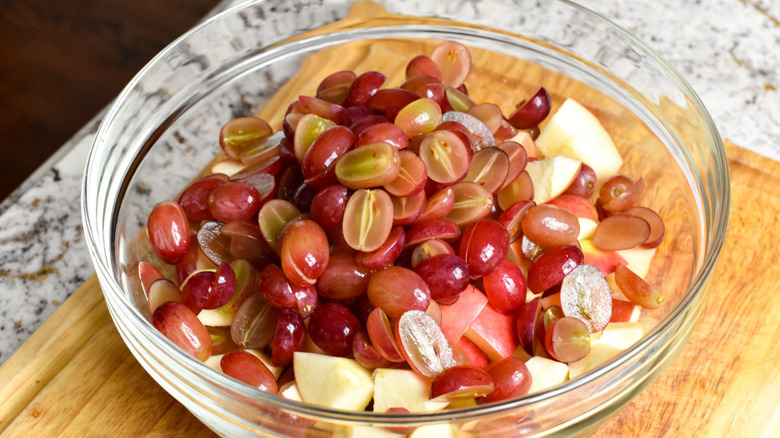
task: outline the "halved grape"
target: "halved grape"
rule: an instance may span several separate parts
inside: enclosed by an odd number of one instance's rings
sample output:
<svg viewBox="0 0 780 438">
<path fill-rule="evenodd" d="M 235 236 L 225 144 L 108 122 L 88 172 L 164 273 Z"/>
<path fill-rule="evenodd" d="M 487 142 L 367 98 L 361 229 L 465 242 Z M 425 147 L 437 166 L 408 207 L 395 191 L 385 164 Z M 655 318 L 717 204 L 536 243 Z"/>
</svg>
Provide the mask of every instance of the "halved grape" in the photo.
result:
<svg viewBox="0 0 780 438">
<path fill-rule="evenodd" d="M 172 301 L 181 303 L 182 299 L 181 292 L 178 286 L 173 282 L 167 279 L 160 277 L 154 281 L 145 288 L 148 302 L 148 308 L 152 314 L 164 303 Z"/>
<path fill-rule="evenodd" d="M 403 362 L 404 358 L 402 357 L 397 343 L 395 337 L 394 331 L 386 314 L 380 307 L 375 307 L 369 314 L 366 320 L 366 326 L 369 337 L 373 345 L 383 357 L 392 362 Z"/>
<path fill-rule="evenodd" d="M 329 119 L 326 119 L 315 114 L 307 114 L 301 117 L 295 129 L 293 144 L 293 148 L 294 154 L 299 163 L 303 163 L 307 151 L 323 131 L 337 124 Z"/>
<path fill-rule="evenodd" d="M 506 210 L 511 206 L 519 202 L 532 200 L 534 196 L 534 190 L 533 183 L 527 171 L 523 170 L 515 179 L 496 193 L 496 199 L 498 204 L 501 209 Z"/>
<path fill-rule="evenodd" d="M 409 144 L 409 140 L 404 131 L 399 127 L 392 123 L 378 123 L 370 126 L 361 131 L 356 141 L 356 146 L 360 146 L 371 143 L 380 142 L 385 142 L 400 150 L 407 148 Z"/>
<path fill-rule="evenodd" d="M 291 309 L 297 306 L 296 294 L 303 288 L 313 286 L 299 286 L 291 283 L 277 265 L 270 263 L 260 272 L 259 286 L 259 290 L 263 297 L 272 305 L 281 309 Z"/>
<path fill-rule="evenodd" d="M 470 274 L 468 266 L 464 260 L 453 254 L 442 254 L 434 257 L 423 260 L 414 267 L 414 271 L 426 282 L 430 289 L 431 298 L 441 304 L 450 304 L 454 303 L 469 284 Z"/>
<path fill-rule="evenodd" d="M 392 195 L 400 197 L 406 197 L 415 195 L 423 190 L 427 181 L 427 170 L 424 161 L 416 154 L 407 150 L 400 150 L 399 155 L 400 163 L 398 176 L 390 182 L 384 185 L 384 189 Z"/>
<path fill-rule="evenodd" d="M 567 316 L 576 318 L 582 321 L 591 333 L 600 331 L 608 324 L 611 316 L 612 308 L 611 290 L 603 274 L 595 267 L 591 265 L 579 265 L 566 275 L 562 282 L 560 296 L 563 313 Z"/>
<path fill-rule="evenodd" d="M 403 313 L 398 320 L 395 331 L 400 350 L 406 361 L 414 371 L 424 376 L 432 378 L 440 374 L 445 370 L 455 365 L 452 350 L 440 327 L 432 317 L 423 311 L 419 310 L 410 310 Z"/>
<path fill-rule="evenodd" d="M 501 185 L 500 190 L 506 187 L 510 184 L 525 170 L 528 159 L 528 155 L 524 147 L 515 141 L 506 141 L 497 146 L 500 149 L 506 153 L 509 159 L 509 166 L 506 178 Z"/>
<path fill-rule="evenodd" d="M 391 366 L 392 362 L 383 357 L 372 344 L 368 334 L 365 332 L 360 332 L 353 338 L 352 347 L 352 353 L 356 361 L 362 365 L 365 368 L 372 371 L 378 368 L 386 368 Z"/>
<path fill-rule="evenodd" d="M 393 203 L 393 223 L 397 225 L 407 225 L 416 221 L 422 213 L 426 204 L 426 198 L 424 190 L 412 196 L 404 197 L 391 196 Z"/>
<path fill-rule="evenodd" d="M 415 226 L 407 231 L 405 247 L 412 247 L 425 241 L 430 239 L 455 240 L 460 236 L 460 229 L 456 223 L 446 219 L 441 219 L 423 223 Z"/>
<path fill-rule="evenodd" d="M 523 236 L 522 221 L 525 215 L 532 207 L 536 206 L 535 202 L 530 200 L 526 201 L 521 201 L 511 206 L 501 214 L 498 220 L 508 231 L 510 244 L 518 240 Z"/>
<path fill-rule="evenodd" d="M 452 187 L 448 186 L 434 193 L 434 194 L 427 198 L 425 207 L 421 215 L 416 219 L 415 224 L 419 225 L 423 223 L 441 219 L 445 217 L 451 211 L 454 206 L 455 194 Z"/>
<path fill-rule="evenodd" d="M 261 350 L 266 347 L 273 337 L 275 333 L 279 310 L 273 306 L 259 293 L 255 293 L 246 299 L 237 312 L 231 326 L 231 339 L 238 345 L 244 348 L 251 348 Z"/>
<path fill-rule="evenodd" d="M 615 271 L 615 280 L 617 285 L 629 301 L 648 309 L 654 309 L 660 307 L 666 300 L 659 291 L 624 265 L 620 264 Z"/>
<path fill-rule="evenodd" d="M 257 117 L 242 117 L 233 119 L 228 122 L 220 129 L 219 140 L 221 147 L 228 157 L 246 162 L 249 157 L 256 160 L 278 144 L 269 141 L 269 137 L 273 134 L 273 130 L 265 120 Z"/>
<path fill-rule="evenodd" d="M 465 93 L 451 86 L 447 86 L 445 89 L 445 97 L 442 102 L 442 107 L 445 112 L 455 111 L 458 112 L 464 112 L 477 104 Z"/>
<path fill-rule="evenodd" d="M 494 382 L 494 391 L 486 396 L 480 399 L 480 403 L 488 403 L 517 398 L 521 397 L 527 394 L 530 389 L 532 382 L 532 377 L 530 372 L 524 362 L 518 358 L 511 356 L 492 363 L 486 370 Z"/>
<path fill-rule="evenodd" d="M 471 69 L 471 56 L 469 50 L 463 45 L 454 41 L 444 41 L 433 49 L 430 56 L 431 60 L 438 66 L 442 74 L 442 80 L 445 85 L 454 87 L 458 87 L 465 81 Z"/>
<path fill-rule="evenodd" d="M 405 233 L 404 228 L 400 226 L 393 227 L 385 242 L 380 247 L 373 251 L 369 252 L 360 252 L 355 255 L 355 261 L 365 267 L 371 270 L 379 270 L 391 265 L 400 255 L 403 249 L 405 241 Z"/>
<path fill-rule="evenodd" d="M 573 181 L 564 193 L 579 196 L 588 199 L 592 196 L 595 191 L 597 179 L 595 171 L 588 165 L 586 163 L 582 163 L 580 170 Z"/>
<path fill-rule="evenodd" d="M 393 203 L 389 195 L 381 189 L 368 190 L 362 189 L 352 194 L 347 202 L 342 223 L 343 236 L 347 244 L 354 250 L 366 252 L 374 251 L 384 243 L 390 233 L 393 223 Z"/>
<path fill-rule="evenodd" d="M 430 395 L 431 399 L 436 400 L 449 400 L 472 399 L 478 397 L 483 397 L 494 391 L 494 383 L 492 377 L 484 370 L 475 366 L 465 365 L 460 365 L 446 369 L 441 373 L 436 376 L 431 384 Z"/>
<path fill-rule="evenodd" d="M 603 208 L 607 211 L 612 213 L 624 211 L 634 206 L 641 195 L 644 184 L 643 177 L 635 181 L 624 175 L 615 175 L 604 183 L 600 189 L 599 194 L 599 199 Z"/>
<path fill-rule="evenodd" d="M 650 238 L 651 228 L 647 221 L 640 217 L 626 214 L 617 214 L 619 215 L 610 216 L 601 221 L 597 226 L 592 239 L 593 245 L 597 248 L 603 250 L 621 250 L 633 248 L 646 242 Z"/>
<path fill-rule="evenodd" d="M 366 106 L 375 112 L 385 115 L 392 123 L 401 109 L 419 98 L 415 93 L 401 88 L 390 88 L 378 90 L 366 103 Z"/>
<path fill-rule="evenodd" d="M 347 99 L 348 105 L 365 105 L 368 100 L 375 94 L 386 80 L 386 76 L 380 72 L 374 71 L 368 71 L 357 76 L 351 84 Z"/>
<path fill-rule="evenodd" d="M 319 276 L 325 271 L 330 256 L 328 239 L 324 231 L 315 221 L 305 219 L 288 224 L 282 238 L 280 256 L 282 269 L 286 276 L 292 283 L 304 286 L 314 284 Z"/>
<path fill-rule="evenodd" d="M 501 125 L 501 121 L 504 119 L 500 109 L 497 105 L 490 103 L 481 103 L 474 106 L 467 111 L 467 113 L 477 118 L 484 123 L 493 134 L 497 132 Z"/>
<path fill-rule="evenodd" d="M 396 266 L 391 266 L 373 274 L 369 280 L 367 292 L 370 302 L 374 305 L 381 308 L 390 318 L 397 319 L 405 312 L 409 310 L 418 310 L 425 311 L 430 303 L 431 293 L 427 283 L 417 274 L 412 270 Z"/>
<path fill-rule="evenodd" d="M 577 217 L 572 213 L 564 208 L 549 204 L 541 204 L 533 207 L 528 210 L 523 218 L 521 223 L 524 234 L 532 241 L 546 248 L 576 244 L 580 229 Z"/>
<path fill-rule="evenodd" d="M 309 318 L 308 333 L 313 342 L 327 354 L 334 356 L 344 357 L 352 354 L 352 345 L 354 337 L 363 330 L 362 325 L 355 315 L 346 307 L 335 302 L 325 304 L 317 307 Z"/>
<path fill-rule="evenodd" d="M 441 80 L 433 76 L 425 75 L 419 75 L 408 78 L 400 87 L 411 92 L 422 98 L 429 98 L 441 104 L 445 96 L 445 87 L 441 81 Z"/>
<path fill-rule="evenodd" d="M 262 391 L 274 394 L 278 393 L 278 388 L 276 380 L 274 376 L 262 360 L 247 351 L 235 350 L 224 355 L 220 361 L 220 365 L 223 372 L 227 375 L 245 383 Z"/>
<path fill-rule="evenodd" d="M 213 263 L 218 264 L 224 262 L 230 262 L 232 258 L 230 247 L 230 238 L 221 233 L 222 223 L 215 221 L 211 221 L 202 224 L 198 231 L 197 235 L 198 245 L 203 252 Z"/>
<path fill-rule="evenodd" d="M 258 215 L 258 222 L 260 230 L 264 238 L 268 245 L 275 253 L 279 254 L 280 250 L 280 242 L 277 238 L 284 227 L 301 214 L 300 210 L 291 202 L 281 199 L 273 199 L 264 204 L 261 208 Z"/>
<path fill-rule="evenodd" d="M 230 255 L 232 260 L 244 259 L 258 269 L 262 269 L 266 264 L 273 260 L 275 256 L 271 248 L 267 244 L 260 228 L 253 223 L 241 221 L 232 221 L 222 226 L 220 233 L 224 236 L 230 239 Z"/>
<path fill-rule="evenodd" d="M 317 280 L 316 289 L 320 296 L 333 299 L 343 299 L 354 298 L 365 294 L 370 277 L 370 270 L 356 261 L 355 257 L 351 254 L 344 251 L 336 251 L 331 254 L 327 267 Z"/>
<path fill-rule="evenodd" d="M 491 211 L 494 205 L 494 200 L 492 194 L 481 185 L 473 182 L 463 181 L 453 185 L 454 199 L 452 210 L 444 217 L 454 222 L 459 226 L 463 226 L 471 224 L 487 216 Z"/>
<path fill-rule="evenodd" d="M 491 272 L 497 267 L 507 254 L 509 243 L 508 231 L 498 222 L 490 219 L 482 219 L 470 225 L 464 232 L 459 249 L 459 255 L 468 265 L 473 278 L 480 277 Z"/>
<path fill-rule="evenodd" d="M 355 136 L 350 129 L 344 126 L 333 126 L 324 130 L 317 138 L 305 154 L 301 167 L 304 178 L 311 178 L 326 171 L 330 167 L 342 156 L 348 152 L 352 147 L 355 141 Z"/>
<path fill-rule="evenodd" d="M 210 191 L 214 188 L 224 184 L 230 180 L 225 174 L 211 174 L 189 185 L 182 193 L 179 197 L 178 202 L 185 212 L 188 220 L 194 224 L 199 224 L 206 221 L 213 220 L 213 217 L 208 208 L 208 199 Z"/>
<path fill-rule="evenodd" d="M 502 314 L 511 315 L 515 314 L 525 302 L 527 290 L 525 277 L 519 267 L 508 260 L 502 260 L 497 268 L 482 277 L 485 292 L 491 304 Z"/>
<path fill-rule="evenodd" d="M 400 170 L 400 158 L 397 149 L 385 142 L 378 142 L 364 145 L 345 153 L 337 162 L 335 166 L 336 176 L 341 184 L 352 189 L 362 189 L 381 186 L 390 183 L 398 177 Z"/>
<path fill-rule="evenodd" d="M 434 181 L 447 184 L 456 182 L 463 178 L 469 170 L 470 158 L 467 144 L 457 135 L 451 131 L 437 130 L 426 136 L 420 145 L 419 156 L 425 164 L 429 178 Z"/>
<path fill-rule="evenodd" d="M 456 254 L 453 248 L 443 240 L 433 238 L 435 239 L 429 239 L 416 246 L 413 251 L 411 257 L 411 267 L 414 269 L 420 263 L 428 259 L 444 254 Z"/>
<path fill-rule="evenodd" d="M 301 350 L 305 340 L 306 334 L 306 329 L 303 318 L 298 314 L 290 310 L 281 310 L 277 321 L 276 332 L 271 343 L 271 360 L 274 365 L 279 366 L 286 366 L 292 364 L 294 352 Z"/>
<path fill-rule="evenodd" d="M 242 220 L 247 221 L 252 219 L 259 210 L 263 202 L 263 198 L 259 191 L 252 185 L 242 182 L 232 181 L 219 186 L 212 189 L 209 194 L 208 203 L 209 210 L 215 219 L 222 222 L 228 222 L 238 220 Z M 268 176 L 273 182 L 273 177 L 269 175 L 263 174 Z"/>
<path fill-rule="evenodd" d="M 510 166 L 510 161 L 508 156 L 502 149 L 493 147 L 495 148 L 485 148 L 475 153 L 471 161 L 470 168 L 464 181 L 470 181 L 479 184 L 487 191 L 491 193 L 496 193 L 502 186 L 507 177 Z"/>
<path fill-rule="evenodd" d="M 345 108 L 340 105 L 312 96 L 301 95 L 298 99 L 301 108 L 304 113 L 311 114 L 315 114 L 323 118 L 333 121 L 334 123 L 341 124 L 345 117 Z"/>
<path fill-rule="evenodd" d="M 534 95 L 507 118 L 512 125 L 519 129 L 527 129 L 532 128 L 538 125 L 546 118 L 550 111 L 551 105 L 550 95 L 544 87 L 540 87 Z"/>
<path fill-rule="evenodd" d="M 420 98 L 410 103 L 401 109 L 396 116 L 394 123 L 402 129 L 410 139 L 418 135 L 431 133 L 442 119 L 442 113 L 439 104 L 434 100 L 427 98 Z"/>
<path fill-rule="evenodd" d="M 316 91 L 316 96 L 321 99 L 340 105 L 345 101 L 349 93 L 350 87 L 357 76 L 353 71 L 341 71 L 331 74 L 321 81 Z"/>
<path fill-rule="evenodd" d="M 442 81 L 442 74 L 440 69 L 436 63 L 431 58 L 426 55 L 417 55 L 408 62 L 405 73 L 406 75 L 406 79 L 421 75 L 426 75 L 434 77 Z"/>
<path fill-rule="evenodd" d="M 623 212 L 625 214 L 640 217 L 646 221 L 650 227 L 650 234 L 645 241 L 640 246 L 644 248 L 654 248 L 660 245 L 663 240 L 665 232 L 665 226 L 661 217 L 653 210 L 649 208 L 637 206 L 638 207 L 633 207 Z"/>
<path fill-rule="evenodd" d="M 564 317 L 557 320 L 546 330 L 545 341 L 545 348 L 548 354 L 555 360 L 567 363 L 576 361 L 583 358 L 589 353 L 591 348 L 590 339 L 590 334 L 585 323 L 579 319 L 570 317 Z"/>
<path fill-rule="evenodd" d="M 564 246 L 545 250 L 540 256 L 534 260 L 528 272 L 527 279 L 528 288 L 535 294 L 539 294 L 558 284 L 571 272 L 579 265 L 583 262 L 584 258 L 581 250 L 575 246 Z"/>
<path fill-rule="evenodd" d="M 147 230 L 151 246 L 157 255 L 165 262 L 171 264 L 176 264 L 185 256 L 188 250 L 190 241 L 190 229 L 186 214 L 182 207 L 174 201 L 164 201 L 155 206 L 149 216 L 147 223 Z"/>
<path fill-rule="evenodd" d="M 516 324 L 518 337 L 520 345 L 528 355 L 533 355 L 533 350 L 536 327 L 536 323 L 541 308 L 540 303 L 540 298 L 536 297 L 520 306 L 516 314 Z"/>
<path fill-rule="evenodd" d="M 199 360 L 204 361 L 210 357 L 212 349 L 212 343 L 209 333 L 193 312 L 186 305 L 171 300 L 159 306 L 153 314 L 152 323 L 162 334 L 187 353 Z"/>
</svg>

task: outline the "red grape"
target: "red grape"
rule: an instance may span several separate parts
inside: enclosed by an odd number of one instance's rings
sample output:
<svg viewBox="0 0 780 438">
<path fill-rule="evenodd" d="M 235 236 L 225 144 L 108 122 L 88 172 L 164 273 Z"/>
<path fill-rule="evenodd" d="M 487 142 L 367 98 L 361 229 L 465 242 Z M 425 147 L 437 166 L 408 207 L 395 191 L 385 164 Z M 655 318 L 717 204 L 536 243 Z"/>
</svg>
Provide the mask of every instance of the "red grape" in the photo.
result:
<svg viewBox="0 0 780 438">
<path fill-rule="evenodd" d="M 425 280 L 410 269 L 396 266 L 391 266 L 373 274 L 368 282 L 367 294 L 372 304 L 381 308 L 390 318 L 397 319 L 405 312 L 409 310 L 417 310 L 426 311 L 431 298 L 431 292 Z"/>
<path fill-rule="evenodd" d="M 495 389 L 492 393 L 480 399 L 480 402 L 487 403 L 512 399 L 521 397 L 527 394 L 530 389 L 532 382 L 532 377 L 527 367 L 523 361 L 515 357 L 511 356 L 500 360 L 490 365 L 486 370 L 493 380 Z"/>
<path fill-rule="evenodd" d="M 308 332 L 313 342 L 326 353 L 333 356 L 345 357 L 351 354 L 353 339 L 357 333 L 363 330 L 362 325 L 355 315 L 345 306 L 335 303 L 328 303 L 317 307 L 309 318 Z"/>
<path fill-rule="evenodd" d="M 190 242 L 190 230 L 186 214 L 182 207 L 174 201 L 164 201 L 155 206 L 149 216 L 147 223 L 148 236 L 152 247 L 158 256 L 167 263 L 176 264 L 186 255 Z"/>
<path fill-rule="evenodd" d="M 153 325 L 166 337 L 186 352 L 199 360 L 204 361 L 211 355 L 212 345 L 209 333 L 191 310 L 183 304 L 171 301 L 160 305 L 154 312 L 152 319 Z"/>
<path fill-rule="evenodd" d="M 472 277 L 480 277 L 491 272 L 497 267 L 507 254 L 509 243 L 508 231 L 498 222 L 490 219 L 482 219 L 472 224 L 464 231 L 458 254 L 468 264 Z"/>
</svg>

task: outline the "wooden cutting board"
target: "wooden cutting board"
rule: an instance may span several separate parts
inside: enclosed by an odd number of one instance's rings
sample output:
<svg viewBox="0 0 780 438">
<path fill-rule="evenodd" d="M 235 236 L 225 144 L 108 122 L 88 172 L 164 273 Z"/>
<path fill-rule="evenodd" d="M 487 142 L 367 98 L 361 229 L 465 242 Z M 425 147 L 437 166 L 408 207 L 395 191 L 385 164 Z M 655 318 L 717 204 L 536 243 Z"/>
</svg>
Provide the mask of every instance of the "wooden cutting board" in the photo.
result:
<svg viewBox="0 0 780 438">
<path fill-rule="evenodd" d="M 776 286 L 780 270 L 776 261 L 780 259 L 780 230 L 776 225 L 780 209 L 780 164 L 729 143 L 726 147 L 732 178 L 732 200 L 729 230 L 701 319 L 684 350 L 660 377 L 604 425 L 597 435 L 606 437 L 649 436 L 780 436 L 780 373 L 776 370 L 780 357 L 777 341 L 780 336 L 780 287 Z M 89 436 L 210 436 L 214 435 L 150 378 L 126 348 L 111 321 L 95 276 L 78 289 L 0 368 L 0 437 Z"/>
</svg>

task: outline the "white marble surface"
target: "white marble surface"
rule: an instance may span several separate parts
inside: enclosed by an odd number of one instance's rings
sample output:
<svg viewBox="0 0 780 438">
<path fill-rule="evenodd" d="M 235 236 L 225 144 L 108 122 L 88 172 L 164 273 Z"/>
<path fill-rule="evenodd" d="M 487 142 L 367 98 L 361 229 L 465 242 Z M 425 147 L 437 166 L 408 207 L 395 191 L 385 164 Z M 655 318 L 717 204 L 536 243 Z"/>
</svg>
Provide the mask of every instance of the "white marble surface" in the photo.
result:
<svg viewBox="0 0 780 438">
<path fill-rule="evenodd" d="M 775 160 L 780 160 L 780 45 L 780 2 L 773 0 L 716 0 L 700 1 L 658 0 L 654 2 L 580 0 L 583 5 L 604 15 L 635 34 L 663 56 L 686 77 L 711 113 L 724 138 Z M 97 118 L 79 132 L 51 159 L 0 205 L 0 306 L 0 363 L 4 362 L 55 309 L 93 273 L 82 234 L 79 206 L 81 178 L 86 155 L 97 123 Z"/>
</svg>

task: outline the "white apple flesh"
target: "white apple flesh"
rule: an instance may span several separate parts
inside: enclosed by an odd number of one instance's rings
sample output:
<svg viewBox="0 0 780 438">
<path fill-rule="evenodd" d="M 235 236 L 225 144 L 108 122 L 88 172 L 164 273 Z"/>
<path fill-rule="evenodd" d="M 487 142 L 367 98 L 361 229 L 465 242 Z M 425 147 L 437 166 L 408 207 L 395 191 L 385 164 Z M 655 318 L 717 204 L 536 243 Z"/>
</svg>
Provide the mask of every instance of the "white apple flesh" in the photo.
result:
<svg viewBox="0 0 780 438">
<path fill-rule="evenodd" d="M 597 181 L 602 182 L 618 173 L 623 161 L 621 156 L 610 136 L 596 117 L 586 108 L 575 100 L 568 98 L 557 111 L 553 114 L 535 142 L 536 147 L 545 157 L 563 156 L 581 161 L 589 165 L 596 173 Z"/>
<path fill-rule="evenodd" d="M 526 169 L 533 183 L 534 193 L 533 201 L 538 205 L 546 202 L 562 194 L 573 182 L 580 170 L 581 166 L 581 161 L 561 156 L 554 156 L 549 158 L 533 161 L 527 163 Z"/>
<path fill-rule="evenodd" d="M 307 403 L 330 408 L 354 411 L 363 411 L 371 400 L 374 394 L 374 387 L 371 373 L 353 359 L 303 352 L 295 352 L 293 360 L 295 379 L 302 399 Z"/>
<path fill-rule="evenodd" d="M 629 348 L 635 343 L 641 339 L 643 335 L 643 330 L 640 323 L 632 322 L 625 322 L 621 323 L 609 323 L 602 332 L 591 333 L 591 351 L 583 358 L 577 361 L 569 363 L 569 378 L 573 379 L 585 373 L 598 367 Z"/>
</svg>

